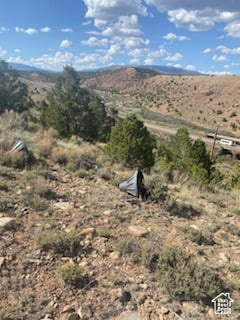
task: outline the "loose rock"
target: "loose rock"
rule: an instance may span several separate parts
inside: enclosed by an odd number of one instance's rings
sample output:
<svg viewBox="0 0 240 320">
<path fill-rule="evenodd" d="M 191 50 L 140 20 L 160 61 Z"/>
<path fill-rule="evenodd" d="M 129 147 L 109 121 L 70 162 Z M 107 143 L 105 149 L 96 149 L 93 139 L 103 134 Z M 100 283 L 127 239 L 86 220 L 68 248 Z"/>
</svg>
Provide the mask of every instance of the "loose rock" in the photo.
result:
<svg viewBox="0 0 240 320">
<path fill-rule="evenodd" d="M 134 236 L 141 237 L 146 236 L 148 233 L 149 232 L 145 227 L 132 225 L 133 226 L 129 226 L 128 229 L 128 233 Z"/>
</svg>

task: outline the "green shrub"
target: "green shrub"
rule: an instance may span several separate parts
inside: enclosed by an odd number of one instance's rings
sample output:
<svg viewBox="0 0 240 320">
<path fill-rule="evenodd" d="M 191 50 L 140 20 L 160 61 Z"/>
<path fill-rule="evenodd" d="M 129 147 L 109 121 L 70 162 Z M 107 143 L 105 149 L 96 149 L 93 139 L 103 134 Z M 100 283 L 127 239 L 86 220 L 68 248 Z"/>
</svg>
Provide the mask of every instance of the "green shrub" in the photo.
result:
<svg viewBox="0 0 240 320">
<path fill-rule="evenodd" d="M 136 238 L 132 237 L 128 236 L 130 237 L 120 238 L 116 244 L 116 246 L 121 255 L 128 255 L 131 259 L 133 262 L 138 263 L 141 261 L 141 247 L 140 243 Z"/>
<path fill-rule="evenodd" d="M 149 194 L 148 199 L 152 200 L 153 201 L 160 202 L 165 200 L 167 196 L 167 192 L 168 190 L 167 185 L 162 182 L 158 175 L 152 175 L 148 177 L 147 178 L 145 181 L 145 185 Z"/>
<path fill-rule="evenodd" d="M 108 238 L 106 239 L 110 238 L 110 233 L 108 229 L 104 228 L 101 228 L 97 230 L 97 234 L 99 237 Z"/>
<path fill-rule="evenodd" d="M 111 132 L 110 139 L 106 148 L 106 152 L 111 156 L 114 161 L 124 162 L 125 165 L 131 167 L 149 168 L 153 166 L 154 162 L 153 148 L 154 148 L 156 143 L 154 138 L 151 136 L 146 127 L 144 127 L 143 122 L 138 120 L 135 114 L 131 114 L 122 121 L 117 123 Z"/>
<path fill-rule="evenodd" d="M 36 163 L 37 161 L 33 153 L 30 150 L 26 155 L 21 152 L 15 151 L 11 151 L 13 152 L 9 152 L 3 153 L 1 155 L 0 164 L 1 164 L 5 166 L 11 167 L 19 169 L 23 169 L 27 167 L 30 167 Z"/>
<path fill-rule="evenodd" d="M 140 240 L 130 236 L 129 237 L 123 238 L 119 240 L 118 241 L 116 245 L 118 250 L 119 251 L 121 255 L 126 255 L 130 258 L 132 262 L 139 264 L 141 264 L 148 268 L 152 271 L 156 271 L 155 270 L 159 256 L 154 244 L 147 240 L 145 241 L 138 241 Z"/>
<path fill-rule="evenodd" d="M 74 232 L 66 233 L 48 233 L 44 232 L 39 235 L 36 240 L 37 244 L 44 250 L 46 251 L 51 250 L 55 253 L 65 256 L 73 257 L 79 255 L 82 250 L 82 247 L 80 243 L 82 239 L 78 234 Z"/>
<path fill-rule="evenodd" d="M 147 268 L 151 270 L 152 272 L 156 270 L 157 265 L 159 258 L 158 247 L 156 251 L 156 248 L 154 243 L 148 242 L 149 243 L 144 243 L 141 247 L 141 258 L 140 262 Z"/>
<path fill-rule="evenodd" d="M 1 191 L 5 191 L 8 192 L 9 191 L 9 187 L 7 183 L 2 181 L 0 181 L 0 189 Z"/>
<path fill-rule="evenodd" d="M 73 264 L 68 264 L 60 268 L 59 272 L 61 277 L 67 285 L 68 284 L 77 287 L 83 287 L 85 278 L 84 276 L 84 272 L 83 268 L 77 265 Z"/>
<path fill-rule="evenodd" d="M 193 142 L 190 137 L 188 130 L 185 128 L 180 128 L 175 135 L 168 144 L 159 144 L 156 154 L 157 159 L 159 164 L 161 164 L 162 168 L 172 174 L 173 169 L 186 173 L 195 180 L 200 182 L 207 183 L 211 180 L 212 175 L 214 171 L 212 162 L 209 154 L 207 150 L 204 142 L 199 139 Z"/>
<path fill-rule="evenodd" d="M 16 320 L 16 317 L 11 315 L 10 313 L 2 311 L 1 309 L 0 311 L 0 320 Z"/>
<path fill-rule="evenodd" d="M 47 202 L 43 199 L 42 199 L 40 195 L 35 194 L 33 195 L 27 199 L 25 197 L 25 200 L 26 204 L 31 206 L 31 208 L 37 211 L 41 211 L 40 212 L 47 209 L 48 207 L 48 206 Z"/>
<path fill-rule="evenodd" d="M 180 228 L 182 231 L 187 237 L 188 238 L 193 242 L 198 244 L 201 245 L 203 241 L 202 242 L 203 238 L 201 231 L 192 227 L 186 227 L 188 226 Z"/>
<path fill-rule="evenodd" d="M 217 296 L 221 292 L 225 292 L 226 289 L 223 283 L 215 272 L 208 266 L 201 264 L 197 264 L 192 261 L 191 257 L 187 256 L 177 247 L 171 247 L 169 248 L 165 248 L 161 251 L 158 263 L 158 278 L 160 282 L 167 290 L 170 296 L 175 299 L 183 300 L 194 300 L 198 302 L 202 302 L 206 304 L 210 304 L 213 297 Z"/>
<path fill-rule="evenodd" d="M 5 199 L 1 198 L 0 199 L 0 211 L 2 212 L 6 212 L 8 210 L 7 201 Z"/>
</svg>

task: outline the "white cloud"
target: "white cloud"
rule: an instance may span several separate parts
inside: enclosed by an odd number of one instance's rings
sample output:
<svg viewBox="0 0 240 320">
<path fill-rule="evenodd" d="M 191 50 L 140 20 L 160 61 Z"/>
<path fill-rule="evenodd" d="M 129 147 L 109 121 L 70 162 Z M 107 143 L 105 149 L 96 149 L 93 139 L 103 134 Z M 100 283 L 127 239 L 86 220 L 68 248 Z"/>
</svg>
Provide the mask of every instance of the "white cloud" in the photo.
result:
<svg viewBox="0 0 240 320">
<path fill-rule="evenodd" d="M 239 25 L 240 21 L 240 2 L 232 0 L 233 1 L 211 0 L 195 0 L 197 1 L 189 0 L 144 0 L 148 5 L 152 5 L 156 7 L 159 11 L 164 12 L 168 12 L 169 20 L 173 23 L 178 27 L 183 27 L 188 29 L 192 31 L 204 31 L 213 28 L 216 22 L 230 23 L 225 28 L 225 30 L 229 36 L 234 37 L 240 37 Z"/>
<path fill-rule="evenodd" d="M 88 46 L 106 46 L 108 43 L 108 39 L 104 38 L 103 39 L 99 39 L 95 37 L 91 37 L 87 40 L 85 40 L 81 41 L 81 44 Z"/>
<path fill-rule="evenodd" d="M 129 56 L 138 57 L 138 58 L 142 56 L 146 53 L 146 50 L 141 48 L 136 48 L 138 49 L 133 49 L 133 50 L 128 52 L 128 54 Z"/>
<path fill-rule="evenodd" d="M 240 38 L 240 20 L 238 20 L 228 24 L 224 29 L 227 33 L 228 36 L 236 38 Z"/>
<path fill-rule="evenodd" d="M 17 53 L 21 53 L 21 49 L 16 48 L 14 51 Z"/>
<path fill-rule="evenodd" d="M 92 23 L 91 20 L 87 20 L 83 22 L 82 21 L 82 26 L 86 26 L 91 24 Z"/>
<path fill-rule="evenodd" d="M 107 56 L 111 56 L 119 54 L 121 51 L 121 46 L 118 44 L 115 44 L 111 45 L 111 46 L 107 52 Z"/>
<path fill-rule="evenodd" d="M 200 10 L 204 8 L 218 9 L 219 11 L 224 12 L 234 13 L 240 11 L 240 4 L 239 2 L 234 0 L 232 1 L 208 0 L 200 0 L 196 1 L 188 0 L 170 0 L 172 1 L 166 0 L 145 0 L 145 2 L 149 5 L 151 5 L 156 6 L 159 11 L 166 11 L 178 9 L 183 8 L 187 10 Z M 228 17 L 229 19 L 229 15 L 228 13 Z"/>
<path fill-rule="evenodd" d="M 169 55 L 165 58 L 163 59 L 167 61 L 173 61 L 171 62 L 175 61 L 178 61 L 182 59 L 183 57 L 183 55 L 179 53 L 177 53 L 173 55 Z"/>
<path fill-rule="evenodd" d="M 220 51 L 225 54 L 240 54 L 240 47 L 234 48 L 229 48 L 223 45 L 221 45 L 216 48 L 216 49 Z"/>
<path fill-rule="evenodd" d="M 25 33 L 29 35 L 33 35 L 39 32 L 35 29 L 33 28 L 23 29 L 25 28 L 16 27 L 15 30 L 17 32 L 21 32 Z"/>
<path fill-rule="evenodd" d="M 66 65 L 71 65 L 78 70 L 89 69 L 98 67 L 101 65 L 105 65 L 111 61 L 111 57 L 106 55 L 102 55 L 95 53 L 91 54 L 87 53 L 82 53 L 78 56 L 73 54 L 69 52 L 64 52 L 58 51 L 53 55 L 45 54 L 40 57 L 36 58 L 32 58 L 26 63 L 45 69 L 56 70 L 60 70 Z"/>
<path fill-rule="evenodd" d="M 181 64 L 174 64 L 173 67 L 178 68 L 182 68 Z"/>
<path fill-rule="evenodd" d="M 72 42 L 68 40 L 62 40 L 62 42 L 60 44 L 60 48 L 63 48 L 61 49 L 65 48 L 69 48 L 72 44 Z"/>
<path fill-rule="evenodd" d="M 7 53 L 8 52 L 0 47 L 0 57 L 2 57 L 6 55 Z"/>
<path fill-rule="evenodd" d="M 188 11 L 184 9 L 179 9 L 177 10 L 173 10 L 168 12 L 170 22 L 174 23 L 177 27 L 181 27 L 186 28 L 192 31 L 203 31 L 208 30 L 214 27 L 214 21 L 211 16 L 207 15 L 202 15 L 200 11 Z"/>
<path fill-rule="evenodd" d="M 196 66 L 192 65 L 187 65 L 185 69 L 189 70 L 190 71 L 195 71 L 196 70 Z"/>
<path fill-rule="evenodd" d="M 165 39 L 171 41 L 180 40 L 178 41 L 190 40 L 190 38 L 186 36 L 177 36 L 177 35 L 173 33 L 169 33 L 164 36 L 162 37 Z"/>
<path fill-rule="evenodd" d="M 139 27 L 138 22 L 138 17 L 134 14 L 130 16 L 122 16 L 118 18 L 117 22 L 105 28 L 101 33 L 105 36 L 113 37 L 111 36 L 119 36 L 123 37 L 130 36 L 134 37 L 133 36 L 137 37 L 141 35 L 142 33 Z"/>
<path fill-rule="evenodd" d="M 7 62 L 17 63 L 28 64 L 28 62 L 24 61 L 21 57 L 17 56 L 19 57 L 9 57 L 7 60 Z"/>
<path fill-rule="evenodd" d="M 93 18 L 94 20 L 95 26 L 99 27 L 103 27 L 110 23 L 115 21 L 121 16 L 127 16 L 132 14 L 136 14 L 147 15 L 147 11 L 146 7 L 142 5 L 142 0 L 130 0 L 132 1 L 126 0 L 83 0 L 87 7 L 86 18 Z"/>
<path fill-rule="evenodd" d="M 151 65 L 155 64 L 154 59 L 150 59 L 148 58 L 144 60 L 144 65 Z"/>
<path fill-rule="evenodd" d="M 68 33 L 73 32 L 73 29 L 71 28 L 63 28 L 62 27 L 61 32 Z"/>
<path fill-rule="evenodd" d="M 149 43 L 149 39 L 144 40 L 141 38 L 131 37 L 133 38 L 128 38 L 124 39 L 123 43 L 126 48 L 126 49 L 131 50 L 135 48 L 139 48 L 147 46 Z"/>
<path fill-rule="evenodd" d="M 49 27 L 43 27 L 45 28 L 41 28 L 40 31 L 44 33 L 46 33 L 51 32 L 51 28 Z"/>
<path fill-rule="evenodd" d="M 223 55 L 217 56 L 219 55 L 214 54 L 216 55 L 213 55 L 212 60 L 215 61 L 222 62 L 227 60 L 227 57 Z"/>
<path fill-rule="evenodd" d="M 9 29 L 5 27 L 0 27 L 0 34 L 5 32 L 9 31 Z"/>
<path fill-rule="evenodd" d="M 137 58 L 132 58 L 134 59 L 130 59 L 129 62 L 131 64 L 136 65 L 140 63 L 140 60 Z"/>
<path fill-rule="evenodd" d="M 214 75 L 223 76 L 228 75 L 232 75 L 233 73 L 229 71 L 211 71 L 213 70 L 206 72 L 206 74 Z"/>
<path fill-rule="evenodd" d="M 141 57 L 144 61 L 144 64 L 155 64 L 159 62 L 154 62 L 158 60 L 156 59 L 162 58 L 167 55 L 168 55 L 168 52 L 162 47 L 161 47 L 157 50 L 152 50 L 148 48 L 138 48 L 128 52 L 128 55 L 132 57 L 134 58 L 132 59 L 138 59 L 138 61 Z"/>
<path fill-rule="evenodd" d="M 212 52 L 212 49 L 211 48 L 207 48 L 203 50 L 202 53 L 204 53 L 204 54 Z"/>
</svg>

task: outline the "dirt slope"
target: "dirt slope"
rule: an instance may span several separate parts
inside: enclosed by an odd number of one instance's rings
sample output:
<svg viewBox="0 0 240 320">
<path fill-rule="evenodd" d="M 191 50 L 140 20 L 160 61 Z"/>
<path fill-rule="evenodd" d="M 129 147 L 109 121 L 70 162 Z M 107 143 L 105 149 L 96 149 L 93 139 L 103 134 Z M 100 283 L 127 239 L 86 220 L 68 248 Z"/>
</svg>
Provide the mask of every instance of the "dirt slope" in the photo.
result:
<svg viewBox="0 0 240 320">
<path fill-rule="evenodd" d="M 239 76 L 182 76 L 162 75 L 142 74 L 141 71 L 132 68 L 114 72 L 106 75 L 88 79 L 83 81 L 83 86 L 103 91 L 112 91 L 114 94 L 119 93 L 119 103 L 124 100 L 124 96 L 127 96 L 128 104 L 146 108 L 152 111 L 165 115 L 185 120 L 194 124 L 213 129 L 219 126 L 220 130 L 225 130 L 240 136 L 240 95 Z"/>
<path fill-rule="evenodd" d="M 220 269 L 222 274 L 228 275 L 227 267 L 230 260 L 235 264 L 239 258 L 239 234 L 230 226 L 239 226 L 236 215 L 226 214 L 224 207 L 218 208 L 217 204 L 211 204 L 202 199 L 202 207 L 201 216 L 193 215 L 190 219 L 170 214 L 163 204 L 126 202 L 126 195 L 96 175 L 91 179 L 78 178 L 55 165 L 50 165 L 49 170 L 21 171 L 0 167 L 1 218 L 6 216 L 16 219 L 13 227 L 1 228 L 0 249 L 0 273 L 1 279 L 0 310 L 11 315 L 13 319 L 37 320 L 42 319 L 73 319 L 112 320 L 125 311 L 134 310 L 149 320 L 166 319 L 215 319 L 212 308 L 202 306 L 192 302 L 180 303 L 171 299 L 156 279 L 154 274 L 141 264 L 135 263 L 135 248 L 131 260 L 128 255 L 121 255 L 119 249 L 125 239 L 134 239 L 135 246 L 138 242 L 151 244 L 152 250 L 159 249 L 165 244 L 180 245 L 198 257 L 199 261 Z M 81 242 L 82 250 L 80 254 L 72 258 L 41 249 L 35 240 L 41 232 L 53 233 L 60 232 L 69 232 L 73 230 L 84 237 Z M 75 288 L 64 283 L 59 274 L 59 268 L 69 262 L 77 264 L 84 268 L 88 280 L 83 288 Z M 214 237 L 214 244 L 199 246 L 191 242 L 177 228 L 182 225 L 195 225 L 194 228 L 209 229 Z M 224 224 L 218 218 L 224 214 Z M 135 231 L 130 231 L 129 226 L 134 226 Z M 238 319 L 236 311 L 233 319 Z M 215 213 L 209 216 L 210 210 Z M 225 232 L 226 237 L 220 233 Z"/>
</svg>

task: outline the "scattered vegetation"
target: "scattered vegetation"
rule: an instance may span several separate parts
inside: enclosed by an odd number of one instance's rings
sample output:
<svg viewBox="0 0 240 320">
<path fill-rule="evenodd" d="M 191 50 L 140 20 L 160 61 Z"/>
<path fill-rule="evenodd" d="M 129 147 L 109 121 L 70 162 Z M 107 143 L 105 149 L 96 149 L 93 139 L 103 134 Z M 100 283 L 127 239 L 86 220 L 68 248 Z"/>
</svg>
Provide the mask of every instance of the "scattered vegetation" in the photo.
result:
<svg viewBox="0 0 240 320">
<path fill-rule="evenodd" d="M 157 152 L 157 160 L 165 164 L 165 168 L 167 168 L 170 170 L 176 170 L 187 173 L 190 177 L 201 182 L 207 183 L 211 180 L 211 176 L 214 170 L 212 161 L 211 161 L 209 153 L 207 151 L 205 143 L 203 141 L 199 140 L 192 141 L 186 128 L 180 128 L 177 132 L 175 136 L 173 136 L 169 144 L 160 143 Z"/>
<path fill-rule="evenodd" d="M 44 250 L 47 251 L 51 250 L 55 253 L 60 254 L 64 256 L 73 257 L 79 255 L 82 251 L 82 247 L 80 243 L 82 239 L 78 234 L 74 232 L 66 233 L 55 233 L 46 232 L 39 234 L 36 240 L 37 244 Z"/>
<path fill-rule="evenodd" d="M 0 164 L 6 166 L 14 168 L 19 169 L 27 168 L 32 166 L 37 163 L 35 162 L 37 161 L 33 153 L 33 152 L 30 151 L 26 154 L 22 152 L 15 151 L 7 152 L 3 152 L 1 149 L 0 151 Z"/>
<path fill-rule="evenodd" d="M 157 272 L 159 281 L 167 290 L 171 297 L 181 300 L 196 300 L 194 301 L 210 304 L 213 297 L 217 296 L 221 292 L 225 292 L 226 289 L 216 272 L 206 265 L 195 263 L 190 256 L 186 256 L 178 247 L 170 247 L 162 249 L 158 262 L 158 268 Z"/>
<path fill-rule="evenodd" d="M 85 278 L 84 277 L 84 272 L 83 268 L 77 265 L 73 264 L 68 264 L 60 268 L 59 273 L 61 277 L 64 281 L 67 284 L 71 285 L 75 287 L 83 287 Z"/>
<path fill-rule="evenodd" d="M 149 168 L 154 165 L 154 160 L 153 149 L 155 146 L 155 140 L 150 134 L 146 128 L 140 120 L 138 120 L 135 114 L 131 114 L 122 121 L 117 123 L 111 132 L 110 139 L 107 146 L 106 151 L 112 158 L 115 161 L 119 161 L 123 162 L 126 166 L 133 167 Z"/>
</svg>

